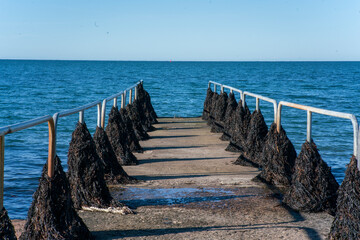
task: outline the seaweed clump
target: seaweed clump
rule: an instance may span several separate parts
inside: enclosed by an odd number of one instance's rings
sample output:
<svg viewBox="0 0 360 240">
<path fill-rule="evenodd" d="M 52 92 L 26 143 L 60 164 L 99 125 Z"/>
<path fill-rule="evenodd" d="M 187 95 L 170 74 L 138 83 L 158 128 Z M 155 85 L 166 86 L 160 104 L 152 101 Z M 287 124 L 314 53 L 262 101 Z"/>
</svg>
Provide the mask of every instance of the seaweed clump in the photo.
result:
<svg viewBox="0 0 360 240">
<path fill-rule="evenodd" d="M 127 142 L 127 133 L 123 127 L 122 119 L 117 107 L 112 107 L 109 115 L 108 124 L 106 127 L 106 132 L 112 147 L 116 155 L 118 162 L 122 165 L 134 165 L 138 164 L 137 158 L 133 155 L 128 147 Z"/>
<path fill-rule="evenodd" d="M 336 239 L 347 239 L 351 240 L 360 239 L 360 208 L 359 210 L 360 202 L 360 173 L 358 167 L 357 168 L 358 161 L 353 155 L 347 168 L 345 177 L 338 191 L 337 206 L 335 217 L 332 224 L 330 232 L 329 239 L 333 240 Z"/>
<path fill-rule="evenodd" d="M 133 126 L 134 133 L 138 140 L 146 140 L 150 139 L 150 137 L 142 124 L 141 115 L 139 112 L 138 107 L 137 109 L 136 104 L 129 104 L 126 106 L 126 110 Z"/>
<path fill-rule="evenodd" d="M 219 95 L 215 104 L 215 108 L 213 111 L 214 119 L 213 124 L 211 130 L 211 132 L 218 133 L 222 133 L 224 129 L 224 119 L 226 111 L 228 97 L 226 92 L 224 92 Z"/>
<path fill-rule="evenodd" d="M 245 147 L 246 145 L 246 155 L 251 162 L 255 163 L 256 166 L 263 166 L 263 163 L 262 154 L 268 132 L 268 128 L 266 124 L 263 116 L 260 110 L 259 108 L 259 110 L 255 110 L 251 115 L 250 124 L 249 122 L 247 137 Z"/>
<path fill-rule="evenodd" d="M 126 141 L 127 145 L 131 152 L 135 152 L 142 153 L 143 151 L 142 147 L 141 147 L 138 139 L 137 138 L 133 129 L 133 125 L 126 109 L 125 108 L 121 108 L 120 111 L 120 115 L 122 119 L 122 128 L 126 131 L 127 135 L 126 133 L 127 140 Z"/>
<path fill-rule="evenodd" d="M 226 151 L 235 152 L 244 152 L 246 148 L 246 142 L 249 124 L 250 124 L 251 115 L 250 111 L 248 107 L 245 102 L 245 107 L 242 106 L 242 101 L 240 100 L 238 104 L 234 115 L 232 133 L 229 145 L 227 146 Z"/>
<path fill-rule="evenodd" d="M 105 181 L 104 176 L 104 171 L 99 156 L 97 155 L 95 143 L 88 130 L 85 123 L 78 123 L 73 133 L 68 153 L 68 177 L 70 185 L 72 199 L 74 203 L 74 207 L 77 209 L 81 209 L 83 207 L 95 207 L 99 208 L 118 207 L 122 206 L 121 204 L 113 200 Z"/>
<path fill-rule="evenodd" d="M 116 156 L 112 148 L 107 135 L 103 128 L 97 127 L 95 133 L 93 137 L 96 147 L 96 151 L 100 159 L 104 172 L 104 176 L 106 183 L 111 184 L 121 184 L 134 183 L 138 181 L 134 178 L 129 176 L 124 170 L 117 160 Z"/>
<path fill-rule="evenodd" d="M 93 238 L 89 230 L 75 210 L 71 197 L 71 194 L 68 181 L 61 165 L 60 159 L 56 156 L 54 162 L 54 174 L 53 178 L 49 178 L 47 174 L 47 163 L 44 165 L 39 185 L 33 196 L 33 201 L 29 209 L 24 231 L 19 238 L 23 240 L 34 239 L 93 239 Z"/>
<path fill-rule="evenodd" d="M 219 94 L 217 92 L 213 92 L 212 96 L 211 101 L 210 100 L 211 106 L 209 107 L 210 113 L 209 111 L 209 116 L 207 122 L 208 125 L 212 127 L 214 125 L 215 117 L 215 110 L 217 101 L 219 97 Z"/>
<path fill-rule="evenodd" d="M 326 211 L 334 216 L 336 209 L 337 190 L 339 186 L 331 172 L 331 168 L 323 161 L 314 142 L 310 143 L 306 141 L 303 145 L 300 153 L 295 161 L 294 174 L 293 172 L 291 185 L 284 197 L 283 202 L 292 208 L 298 211 L 315 212 Z"/>
<path fill-rule="evenodd" d="M 277 131 L 277 126 L 274 122 L 271 126 L 267 136 L 262 155 L 263 161 L 263 168 L 259 175 L 254 178 L 268 183 L 276 185 L 290 186 L 292 173 L 293 173 L 296 156 L 296 152 L 294 146 L 288 138 L 285 131 L 281 126 L 279 134 Z"/>
<path fill-rule="evenodd" d="M 3 207 L 0 212 L 0 239 L 12 240 L 16 240 L 15 230 L 7 213 L 7 210 Z"/>
<path fill-rule="evenodd" d="M 151 98 L 149 94 L 144 88 L 142 83 L 137 86 L 137 99 L 141 106 L 141 108 L 143 111 L 145 118 L 149 124 L 154 124 L 158 123 L 157 119 L 157 115 L 153 107 L 151 102 Z"/>
<path fill-rule="evenodd" d="M 235 97 L 233 93 L 229 93 L 229 95 L 227 101 L 227 105 L 225 114 L 224 119 L 224 124 L 223 135 L 219 138 L 224 141 L 228 141 L 230 140 L 232 135 L 233 135 L 233 131 L 232 127 L 234 123 L 235 119 L 234 121 L 236 110 L 236 109 L 238 105 L 236 101 Z"/>
<path fill-rule="evenodd" d="M 207 93 L 204 103 L 204 105 L 202 117 L 203 120 L 208 120 L 209 118 L 209 117 L 211 110 L 212 102 L 212 98 L 213 92 L 210 87 L 207 89 Z"/>
</svg>

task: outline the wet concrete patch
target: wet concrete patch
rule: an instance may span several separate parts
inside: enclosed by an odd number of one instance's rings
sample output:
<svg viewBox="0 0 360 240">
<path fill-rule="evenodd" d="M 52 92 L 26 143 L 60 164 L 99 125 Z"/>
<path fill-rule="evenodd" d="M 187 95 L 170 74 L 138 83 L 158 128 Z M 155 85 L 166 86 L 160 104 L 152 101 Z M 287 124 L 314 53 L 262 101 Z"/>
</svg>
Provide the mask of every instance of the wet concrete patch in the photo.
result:
<svg viewBox="0 0 360 240">
<path fill-rule="evenodd" d="M 255 197 L 261 195 L 258 188 L 245 188 L 248 190 L 233 188 L 211 188 L 209 187 L 203 188 L 149 188 L 127 187 L 129 188 L 124 188 L 113 190 L 112 194 L 115 199 L 127 205 L 132 208 L 137 208 L 143 206 L 183 206 L 196 203 L 204 206 L 210 203 L 218 203 L 225 200 L 243 198 Z"/>
</svg>

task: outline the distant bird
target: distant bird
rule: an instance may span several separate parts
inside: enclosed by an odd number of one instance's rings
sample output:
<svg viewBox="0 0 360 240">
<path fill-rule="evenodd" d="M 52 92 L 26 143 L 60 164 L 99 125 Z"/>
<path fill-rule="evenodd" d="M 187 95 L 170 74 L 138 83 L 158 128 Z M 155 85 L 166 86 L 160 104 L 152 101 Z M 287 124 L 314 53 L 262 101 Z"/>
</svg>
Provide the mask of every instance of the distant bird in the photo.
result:
<svg viewBox="0 0 360 240">
<path fill-rule="evenodd" d="M 97 27 L 99 27 L 96 22 L 94 22 L 94 26 Z"/>
</svg>

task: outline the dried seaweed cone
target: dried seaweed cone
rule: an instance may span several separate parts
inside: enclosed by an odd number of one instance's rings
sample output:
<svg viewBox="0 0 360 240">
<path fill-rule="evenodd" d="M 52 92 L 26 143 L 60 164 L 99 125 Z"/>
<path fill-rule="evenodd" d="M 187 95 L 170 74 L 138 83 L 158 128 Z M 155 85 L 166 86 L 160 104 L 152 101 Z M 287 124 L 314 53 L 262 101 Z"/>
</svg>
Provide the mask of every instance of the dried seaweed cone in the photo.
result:
<svg viewBox="0 0 360 240">
<path fill-rule="evenodd" d="M 223 135 L 219 138 L 224 141 L 228 141 L 230 140 L 233 133 L 232 127 L 235 121 L 234 119 L 235 117 L 236 109 L 238 105 L 236 101 L 235 97 L 233 93 L 230 93 L 228 98 L 227 101 L 227 105 L 225 114 L 224 119 L 224 124 Z"/>
<path fill-rule="evenodd" d="M 240 100 L 236 109 L 234 116 L 232 128 L 232 135 L 229 144 L 225 150 L 227 151 L 234 152 L 243 152 L 246 148 L 246 142 L 249 124 L 250 124 L 251 115 L 250 111 L 248 107 L 245 102 L 245 109 L 242 105 L 242 101 Z"/>
<path fill-rule="evenodd" d="M 143 153 L 143 150 L 135 134 L 131 120 L 126 109 L 122 108 L 121 110 L 120 108 L 120 115 L 122 119 L 123 127 L 122 125 L 123 128 L 126 132 L 126 137 L 127 137 L 126 141 L 127 145 L 131 152 L 134 152 Z"/>
<path fill-rule="evenodd" d="M 338 191 L 337 208 L 334 220 L 332 224 L 330 232 L 329 239 L 333 240 L 338 239 L 347 239 L 351 240 L 360 239 L 360 208 L 359 210 L 360 202 L 360 173 L 357 167 L 357 159 L 353 156 L 347 168 L 345 177 Z"/>
<path fill-rule="evenodd" d="M 109 116 L 108 123 L 105 130 L 109 139 L 111 145 L 114 151 L 118 161 L 122 165 L 134 165 L 138 164 L 138 160 L 136 158 L 131 152 L 127 145 L 127 134 L 123 126 L 122 119 L 117 107 L 112 107 Z"/>
<path fill-rule="evenodd" d="M 282 126 L 278 134 L 277 129 L 275 122 L 271 126 L 267 136 L 262 155 L 264 165 L 262 170 L 260 174 L 255 178 L 269 183 L 277 185 L 290 186 L 291 182 L 291 175 L 292 175 L 296 157 L 296 152 L 294 146 L 288 138 L 285 131 Z"/>
<path fill-rule="evenodd" d="M 70 185 L 72 199 L 74 203 L 74 207 L 77 209 L 81 209 L 83 207 L 96 207 L 100 208 L 115 207 L 121 206 L 120 203 L 115 202 L 110 194 L 104 178 L 104 171 L 99 157 L 96 151 L 96 146 L 87 128 L 85 123 L 78 123 L 72 135 L 68 155 L 68 177 Z"/>
<path fill-rule="evenodd" d="M 207 93 L 204 103 L 204 105 L 202 117 L 203 120 L 208 120 L 210 112 L 210 111 L 212 104 L 212 98 L 213 92 L 210 87 L 207 89 Z"/>
<path fill-rule="evenodd" d="M 247 148 L 245 149 L 247 158 L 256 165 L 260 167 L 264 165 L 263 163 L 262 154 L 266 139 L 267 134 L 268 132 L 268 128 L 266 124 L 263 116 L 260 110 L 255 110 L 251 115 L 251 119 L 249 124 L 246 142 L 245 147 Z"/>
<path fill-rule="evenodd" d="M 54 164 L 54 176 L 50 179 L 47 174 L 47 164 L 44 166 L 40 180 L 39 186 L 33 196 L 33 201 L 29 210 L 24 232 L 21 234 L 20 239 L 26 240 L 33 239 L 93 239 L 89 230 L 77 213 L 74 208 L 72 200 L 68 181 L 61 165 L 60 159 L 56 156 Z"/>
<path fill-rule="evenodd" d="M 152 124 L 158 123 L 157 119 L 157 115 L 152 105 L 151 100 L 150 94 L 144 89 L 143 84 L 139 84 L 137 87 L 137 98 L 142 104 L 142 106 L 145 116 L 150 122 Z"/>
<path fill-rule="evenodd" d="M 128 104 L 126 107 L 126 109 L 131 120 L 131 122 L 133 126 L 134 133 L 138 140 L 147 140 L 151 138 L 145 130 L 142 124 L 141 117 L 140 113 L 139 113 L 137 108 L 136 108 L 135 104 Z"/>
<path fill-rule="evenodd" d="M 209 126 L 213 126 L 215 119 L 215 114 L 216 104 L 219 97 L 219 94 L 215 92 L 213 92 L 211 101 L 211 105 L 210 110 L 209 117 L 207 121 L 207 123 Z"/>
<path fill-rule="evenodd" d="M 334 216 L 336 209 L 336 205 L 337 191 L 339 186 L 331 172 L 331 168 L 323 161 L 314 142 L 305 142 L 302 146 L 301 151 L 295 161 L 294 173 L 292 176 L 292 181 L 291 186 L 285 194 L 283 202 L 292 208 L 299 211 L 314 212 L 326 211 Z"/>
<path fill-rule="evenodd" d="M 15 230 L 7 213 L 7 210 L 3 207 L 1 211 L 0 212 L 0 239 L 9 240 L 16 240 Z"/>
<path fill-rule="evenodd" d="M 224 92 L 220 94 L 215 105 L 214 115 L 215 117 L 215 121 L 213 122 L 214 124 L 212 125 L 211 132 L 218 133 L 222 133 L 224 130 L 224 121 L 226 110 L 227 104 L 227 100 L 228 98 L 227 93 Z"/>
<path fill-rule="evenodd" d="M 104 171 L 104 177 L 107 184 L 120 184 L 135 183 L 138 181 L 134 178 L 129 176 L 118 162 L 115 154 L 112 148 L 106 133 L 103 128 L 97 127 L 95 133 L 93 137 L 96 147 L 96 151 L 101 161 L 100 161 L 103 167 Z"/>
</svg>

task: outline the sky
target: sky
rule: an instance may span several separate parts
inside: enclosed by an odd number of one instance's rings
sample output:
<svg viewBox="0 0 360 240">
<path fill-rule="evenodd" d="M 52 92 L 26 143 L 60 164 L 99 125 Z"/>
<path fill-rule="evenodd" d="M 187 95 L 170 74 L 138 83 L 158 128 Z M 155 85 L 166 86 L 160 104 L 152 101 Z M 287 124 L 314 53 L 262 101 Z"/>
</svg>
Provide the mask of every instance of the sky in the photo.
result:
<svg viewBox="0 0 360 240">
<path fill-rule="evenodd" d="M 0 59 L 43 59 L 76 60 L 119 60 L 174 61 L 360 61 L 360 0 L 303 0 L 299 1 L 289 0 L 130 0 L 75 0 L 70 1 L 40 0 L 0 0 Z"/>
</svg>

